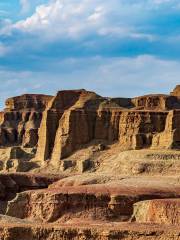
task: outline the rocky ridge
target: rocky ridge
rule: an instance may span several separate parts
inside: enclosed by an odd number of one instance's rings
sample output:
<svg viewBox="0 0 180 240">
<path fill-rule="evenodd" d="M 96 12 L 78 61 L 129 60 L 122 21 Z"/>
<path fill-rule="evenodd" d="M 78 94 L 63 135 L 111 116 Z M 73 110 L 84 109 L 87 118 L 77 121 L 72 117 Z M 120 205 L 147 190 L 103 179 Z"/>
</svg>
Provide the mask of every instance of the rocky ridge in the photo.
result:
<svg viewBox="0 0 180 240">
<path fill-rule="evenodd" d="M 5 240 L 22 239 L 28 240 L 39 239 L 100 239 L 153 240 L 180 239 L 180 151 L 180 87 L 179 85 L 168 95 L 156 94 L 130 98 L 115 98 L 103 97 L 84 89 L 60 91 L 54 96 L 29 94 L 7 99 L 4 111 L 0 113 L 0 226 L 0 238 Z"/>
</svg>

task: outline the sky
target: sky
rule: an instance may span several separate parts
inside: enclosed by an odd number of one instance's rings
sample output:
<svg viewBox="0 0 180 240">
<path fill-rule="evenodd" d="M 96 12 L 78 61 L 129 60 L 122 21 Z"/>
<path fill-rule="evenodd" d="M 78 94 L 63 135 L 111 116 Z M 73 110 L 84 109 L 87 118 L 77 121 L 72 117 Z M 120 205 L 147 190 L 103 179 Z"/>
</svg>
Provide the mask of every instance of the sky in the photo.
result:
<svg viewBox="0 0 180 240">
<path fill-rule="evenodd" d="M 9 97 L 27 93 L 36 93 L 55 94 L 58 90 L 83 88 L 95 91 L 102 96 L 123 97 L 130 97 L 152 93 L 169 93 L 180 81 L 180 0 L 174 0 L 7 0 L 0 0 L 0 108 L 2 108 L 4 100 Z"/>
</svg>

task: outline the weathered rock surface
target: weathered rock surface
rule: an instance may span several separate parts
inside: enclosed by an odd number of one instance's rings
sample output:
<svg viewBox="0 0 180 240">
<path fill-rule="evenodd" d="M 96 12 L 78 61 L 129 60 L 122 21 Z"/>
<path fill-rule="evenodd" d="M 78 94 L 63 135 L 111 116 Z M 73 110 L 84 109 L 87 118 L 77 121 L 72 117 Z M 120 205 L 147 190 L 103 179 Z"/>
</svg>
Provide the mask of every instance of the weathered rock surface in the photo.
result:
<svg viewBox="0 0 180 240">
<path fill-rule="evenodd" d="M 178 127 L 180 122 L 180 111 L 172 109 L 178 109 L 180 105 L 179 98 L 175 96 L 155 95 L 150 95 L 129 100 L 115 99 L 102 98 L 94 93 L 83 90 L 79 90 L 77 91 L 63 91 L 58 93 L 44 113 L 42 122 L 40 126 L 38 148 L 36 158 L 42 160 L 42 161 L 50 159 L 55 163 L 64 158 L 68 157 L 76 150 L 86 144 L 94 140 L 107 141 L 108 145 L 114 142 L 118 142 L 120 147 L 124 149 L 163 148 L 179 148 L 180 136 Z M 50 122 L 53 122 L 53 130 L 51 126 Z M 66 104 L 63 102 L 67 97 Z"/>
<path fill-rule="evenodd" d="M 178 227 L 168 227 L 152 225 L 148 226 L 144 224 L 131 224 L 127 223 L 107 224 L 99 225 L 101 224 L 97 224 L 88 223 L 88 227 L 86 223 L 81 223 L 81 226 L 77 223 L 73 225 L 53 225 L 23 224 L 24 225 L 16 224 L 2 224 L 0 227 L 0 238 L 3 240 L 12 240 L 19 239 L 32 240 L 36 239 L 51 240 L 57 239 L 76 240 L 82 239 L 87 240 L 91 239 L 94 240 L 107 240 L 111 239 L 122 240 L 120 239 L 129 240 L 142 240 L 146 239 L 151 240 L 165 240 L 169 239 L 174 240 L 179 240 L 179 236 L 180 232 Z"/>
<path fill-rule="evenodd" d="M 0 145 L 5 147 L 6 146 L 13 146 L 20 145 L 24 147 L 30 147 L 32 148 L 36 146 L 38 139 L 38 130 L 41 122 L 42 116 L 42 112 L 44 111 L 52 97 L 51 96 L 27 94 L 17 97 L 7 99 L 6 103 L 6 107 L 4 111 L 5 112 L 1 112 L 0 125 Z"/>
<path fill-rule="evenodd" d="M 65 222 L 74 218 L 96 220 L 102 220 L 121 221 L 130 219 L 133 213 L 133 204 L 140 201 L 148 199 L 165 198 L 176 198 L 180 197 L 180 186 L 166 185 L 152 185 L 154 184 L 147 185 L 148 182 L 139 182 L 134 179 L 134 184 L 131 183 L 127 185 L 125 181 L 108 184 L 98 184 L 82 186 L 67 186 L 58 188 L 56 184 L 51 186 L 48 190 L 28 191 L 18 194 L 17 197 L 8 203 L 6 214 L 18 218 L 28 218 L 43 222 L 52 222 L 56 221 Z M 17 210 L 15 209 L 21 209 L 21 211 Z"/>
<path fill-rule="evenodd" d="M 0 137 L 0 145 L 4 147 L 9 145 L 14 146 L 20 146 L 26 148 L 34 148 L 34 155 L 36 159 L 43 162 L 51 159 L 54 164 L 58 163 L 60 160 L 69 156 L 76 150 L 93 141 L 98 140 L 102 142 L 106 141 L 108 145 L 117 142 L 121 149 L 138 149 L 151 148 L 156 149 L 163 148 L 171 149 L 173 148 L 180 149 L 180 132 L 179 128 L 180 120 L 180 108 L 179 85 L 170 95 L 148 95 L 131 99 L 129 98 L 104 98 L 94 93 L 83 90 L 59 91 L 55 97 L 43 95 L 24 95 L 19 97 L 11 98 L 6 101 L 6 108 L 1 114 Z"/>
<path fill-rule="evenodd" d="M 178 97 L 179 99 L 180 95 L 180 85 L 177 85 L 173 91 L 172 93 L 171 91 L 171 95 L 174 96 Z"/>
<path fill-rule="evenodd" d="M 179 85 L 168 95 L 156 94 L 130 98 L 114 98 L 102 97 L 93 92 L 82 89 L 74 90 L 59 91 L 56 96 L 50 96 L 35 94 L 28 94 L 8 99 L 4 111 L 0 113 L 0 240 L 21 240 L 92 239 L 102 240 L 113 239 L 136 240 L 180 240 L 180 234 L 180 129 L 180 87 Z"/>
<path fill-rule="evenodd" d="M 51 184 L 66 176 L 60 175 L 57 176 L 53 175 L 46 175 L 40 174 L 42 175 L 35 174 L 37 175 L 33 174 L 25 173 L 27 174 L 19 173 L 12 173 L 10 174 L 0 174 L 0 187 L 1 185 L 0 192 L 0 200 L 2 201 L 6 201 L 15 197 L 16 193 L 25 191 L 26 190 L 37 189 L 41 189 L 46 188 Z"/>
<path fill-rule="evenodd" d="M 137 222 L 165 224 L 180 225 L 180 198 L 176 199 L 159 199 L 144 201 L 135 204 L 134 207 L 134 216 Z"/>
<path fill-rule="evenodd" d="M 28 110 L 32 109 L 34 110 L 38 110 L 38 111 L 42 109 L 43 110 L 46 108 L 49 102 L 53 97 L 52 96 L 37 94 L 26 94 L 21 96 L 15 97 L 14 97 L 7 99 L 5 103 L 6 107 L 6 110 L 10 110 L 12 111 L 17 110 L 15 111 L 22 110 Z"/>
</svg>

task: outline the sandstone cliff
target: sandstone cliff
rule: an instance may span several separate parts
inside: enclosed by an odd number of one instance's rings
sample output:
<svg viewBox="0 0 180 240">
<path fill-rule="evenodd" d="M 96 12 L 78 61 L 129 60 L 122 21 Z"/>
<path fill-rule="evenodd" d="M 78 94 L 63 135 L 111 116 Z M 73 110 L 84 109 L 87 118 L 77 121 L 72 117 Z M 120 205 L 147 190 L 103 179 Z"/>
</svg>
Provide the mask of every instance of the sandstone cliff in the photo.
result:
<svg viewBox="0 0 180 240">
<path fill-rule="evenodd" d="M 40 126 L 39 133 L 38 149 L 36 158 L 43 161 L 50 159 L 56 161 L 69 156 L 76 150 L 83 147 L 83 145 L 89 143 L 94 140 L 106 141 L 108 145 L 118 141 L 120 148 L 127 149 L 160 148 L 179 148 L 179 134 L 178 125 L 180 122 L 178 110 L 172 110 L 179 108 L 180 104 L 178 97 L 162 95 L 150 95 L 142 97 L 138 97 L 133 99 L 115 99 L 105 98 L 98 96 L 94 93 L 83 90 L 77 91 L 67 91 L 59 92 L 48 107 L 43 114 L 43 118 Z M 66 103 L 63 102 L 67 97 Z"/>
<path fill-rule="evenodd" d="M 106 141 L 109 145 L 116 141 L 119 142 L 120 148 L 127 149 L 160 148 L 179 148 L 180 136 L 178 126 L 180 122 L 178 110 L 172 110 L 179 107 L 180 103 L 177 97 L 172 96 L 158 95 L 146 96 L 132 99 L 131 101 L 127 100 L 103 98 L 83 90 L 82 91 L 66 92 L 59 92 L 53 101 L 60 101 L 57 99 L 61 96 L 77 94 L 78 92 L 78 97 L 70 102 L 72 103 L 67 107 L 61 106 L 53 110 L 51 106 L 45 111 L 39 133 L 38 151 L 37 158 L 43 160 L 52 159 L 53 161 L 57 161 L 63 158 L 67 157 L 73 153 L 73 151 L 94 140 Z M 55 120 L 49 120 L 47 114 L 53 114 L 57 115 Z M 51 136 L 49 137 L 44 136 L 44 132 L 51 132 Z M 48 124 L 55 126 L 54 130 Z"/>
<path fill-rule="evenodd" d="M 0 137 L 0 144 L 2 147 L 11 146 L 9 147 L 18 146 L 33 149 L 34 153 L 37 151 L 35 158 L 40 161 L 52 160 L 55 163 L 64 158 L 68 157 L 76 150 L 96 140 L 103 143 L 110 144 L 115 142 L 119 143 L 119 148 L 124 149 L 138 149 L 151 148 L 155 149 L 166 148 L 168 149 L 180 147 L 180 132 L 179 128 L 180 118 L 180 98 L 179 87 L 178 85 L 170 95 L 150 95 L 138 97 L 132 99 L 128 98 L 104 98 L 94 93 L 83 90 L 59 91 L 55 97 L 43 95 L 24 95 L 19 97 L 11 98 L 6 101 L 6 108 L 1 114 Z"/>
<path fill-rule="evenodd" d="M 0 131 L 0 142 L 1 146 L 10 146 L 10 145 L 14 146 L 21 145 L 25 147 L 32 147 L 36 146 L 38 139 L 38 131 L 41 121 L 42 117 L 42 113 L 46 108 L 49 102 L 52 97 L 44 95 L 33 95 L 30 94 L 17 97 L 7 99 L 5 104 L 6 106 L 4 112 L 1 112 Z"/>
<path fill-rule="evenodd" d="M 8 99 L 4 110 L 0 114 L 0 240 L 13 240 L 20 239 L 28 240 L 83 239 L 87 240 L 92 239 L 106 240 L 110 239 L 139 240 L 179 240 L 180 234 L 180 151 L 180 87 L 178 86 L 168 95 L 156 94 L 130 98 L 115 98 L 103 97 L 84 89 L 60 91 L 54 96 L 28 94 Z"/>
</svg>

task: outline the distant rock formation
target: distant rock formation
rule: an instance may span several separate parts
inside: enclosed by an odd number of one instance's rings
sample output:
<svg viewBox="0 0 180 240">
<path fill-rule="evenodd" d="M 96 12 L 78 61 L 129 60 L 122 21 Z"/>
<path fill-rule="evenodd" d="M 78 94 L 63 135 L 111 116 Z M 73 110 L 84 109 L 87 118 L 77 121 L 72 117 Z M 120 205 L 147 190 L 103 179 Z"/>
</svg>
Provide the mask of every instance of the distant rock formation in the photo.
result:
<svg viewBox="0 0 180 240">
<path fill-rule="evenodd" d="M 167 148 L 180 148 L 180 85 L 178 85 L 170 95 L 149 95 L 132 98 L 108 98 L 102 97 L 93 92 L 87 91 L 83 89 L 77 90 L 73 90 L 59 91 L 56 96 L 52 96 L 29 94 L 23 95 L 18 97 L 10 98 L 6 101 L 6 108 L 0 115 L 0 147 L 11 146 L 21 146 L 27 148 L 33 148 L 37 159 L 42 161 L 51 160 L 55 162 L 69 156 L 76 150 L 83 147 L 83 145 L 89 143 L 93 140 L 97 140 L 111 144 L 118 141 L 120 149 Z"/>
<path fill-rule="evenodd" d="M 172 97 L 173 96 L 177 96 L 176 97 L 180 98 L 180 85 L 177 85 L 173 91 L 174 92 L 171 92 Z"/>
<path fill-rule="evenodd" d="M 140 240 L 168 240 L 179 240 L 180 232 L 180 160 L 180 102 L 180 89 L 178 85 L 170 95 L 149 95 L 132 98 L 115 98 L 103 97 L 84 89 L 76 90 L 59 91 L 56 96 L 52 96 L 28 94 L 8 99 L 4 111 L 0 113 L 0 239 L 6 240 L 23 239 L 27 240 L 42 239 L 46 240 L 65 239 L 80 239 L 105 240 L 109 239 Z"/>
<path fill-rule="evenodd" d="M 47 106 L 49 102 L 53 97 L 52 96 L 37 94 L 24 94 L 24 95 L 11 98 L 8 98 L 5 103 L 7 111 L 8 110 L 26 110 L 30 109 L 39 110 L 44 110 Z"/>
<path fill-rule="evenodd" d="M 36 146 L 38 139 L 38 131 L 41 121 L 42 117 L 42 113 L 46 108 L 52 96 L 40 95 L 30 94 L 26 94 L 28 95 L 23 95 L 18 97 L 10 98 L 6 100 L 6 107 L 4 111 L 0 115 L 0 146 L 14 146 L 21 145 L 24 147 L 28 147 L 32 148 Z"/>
</svg>

